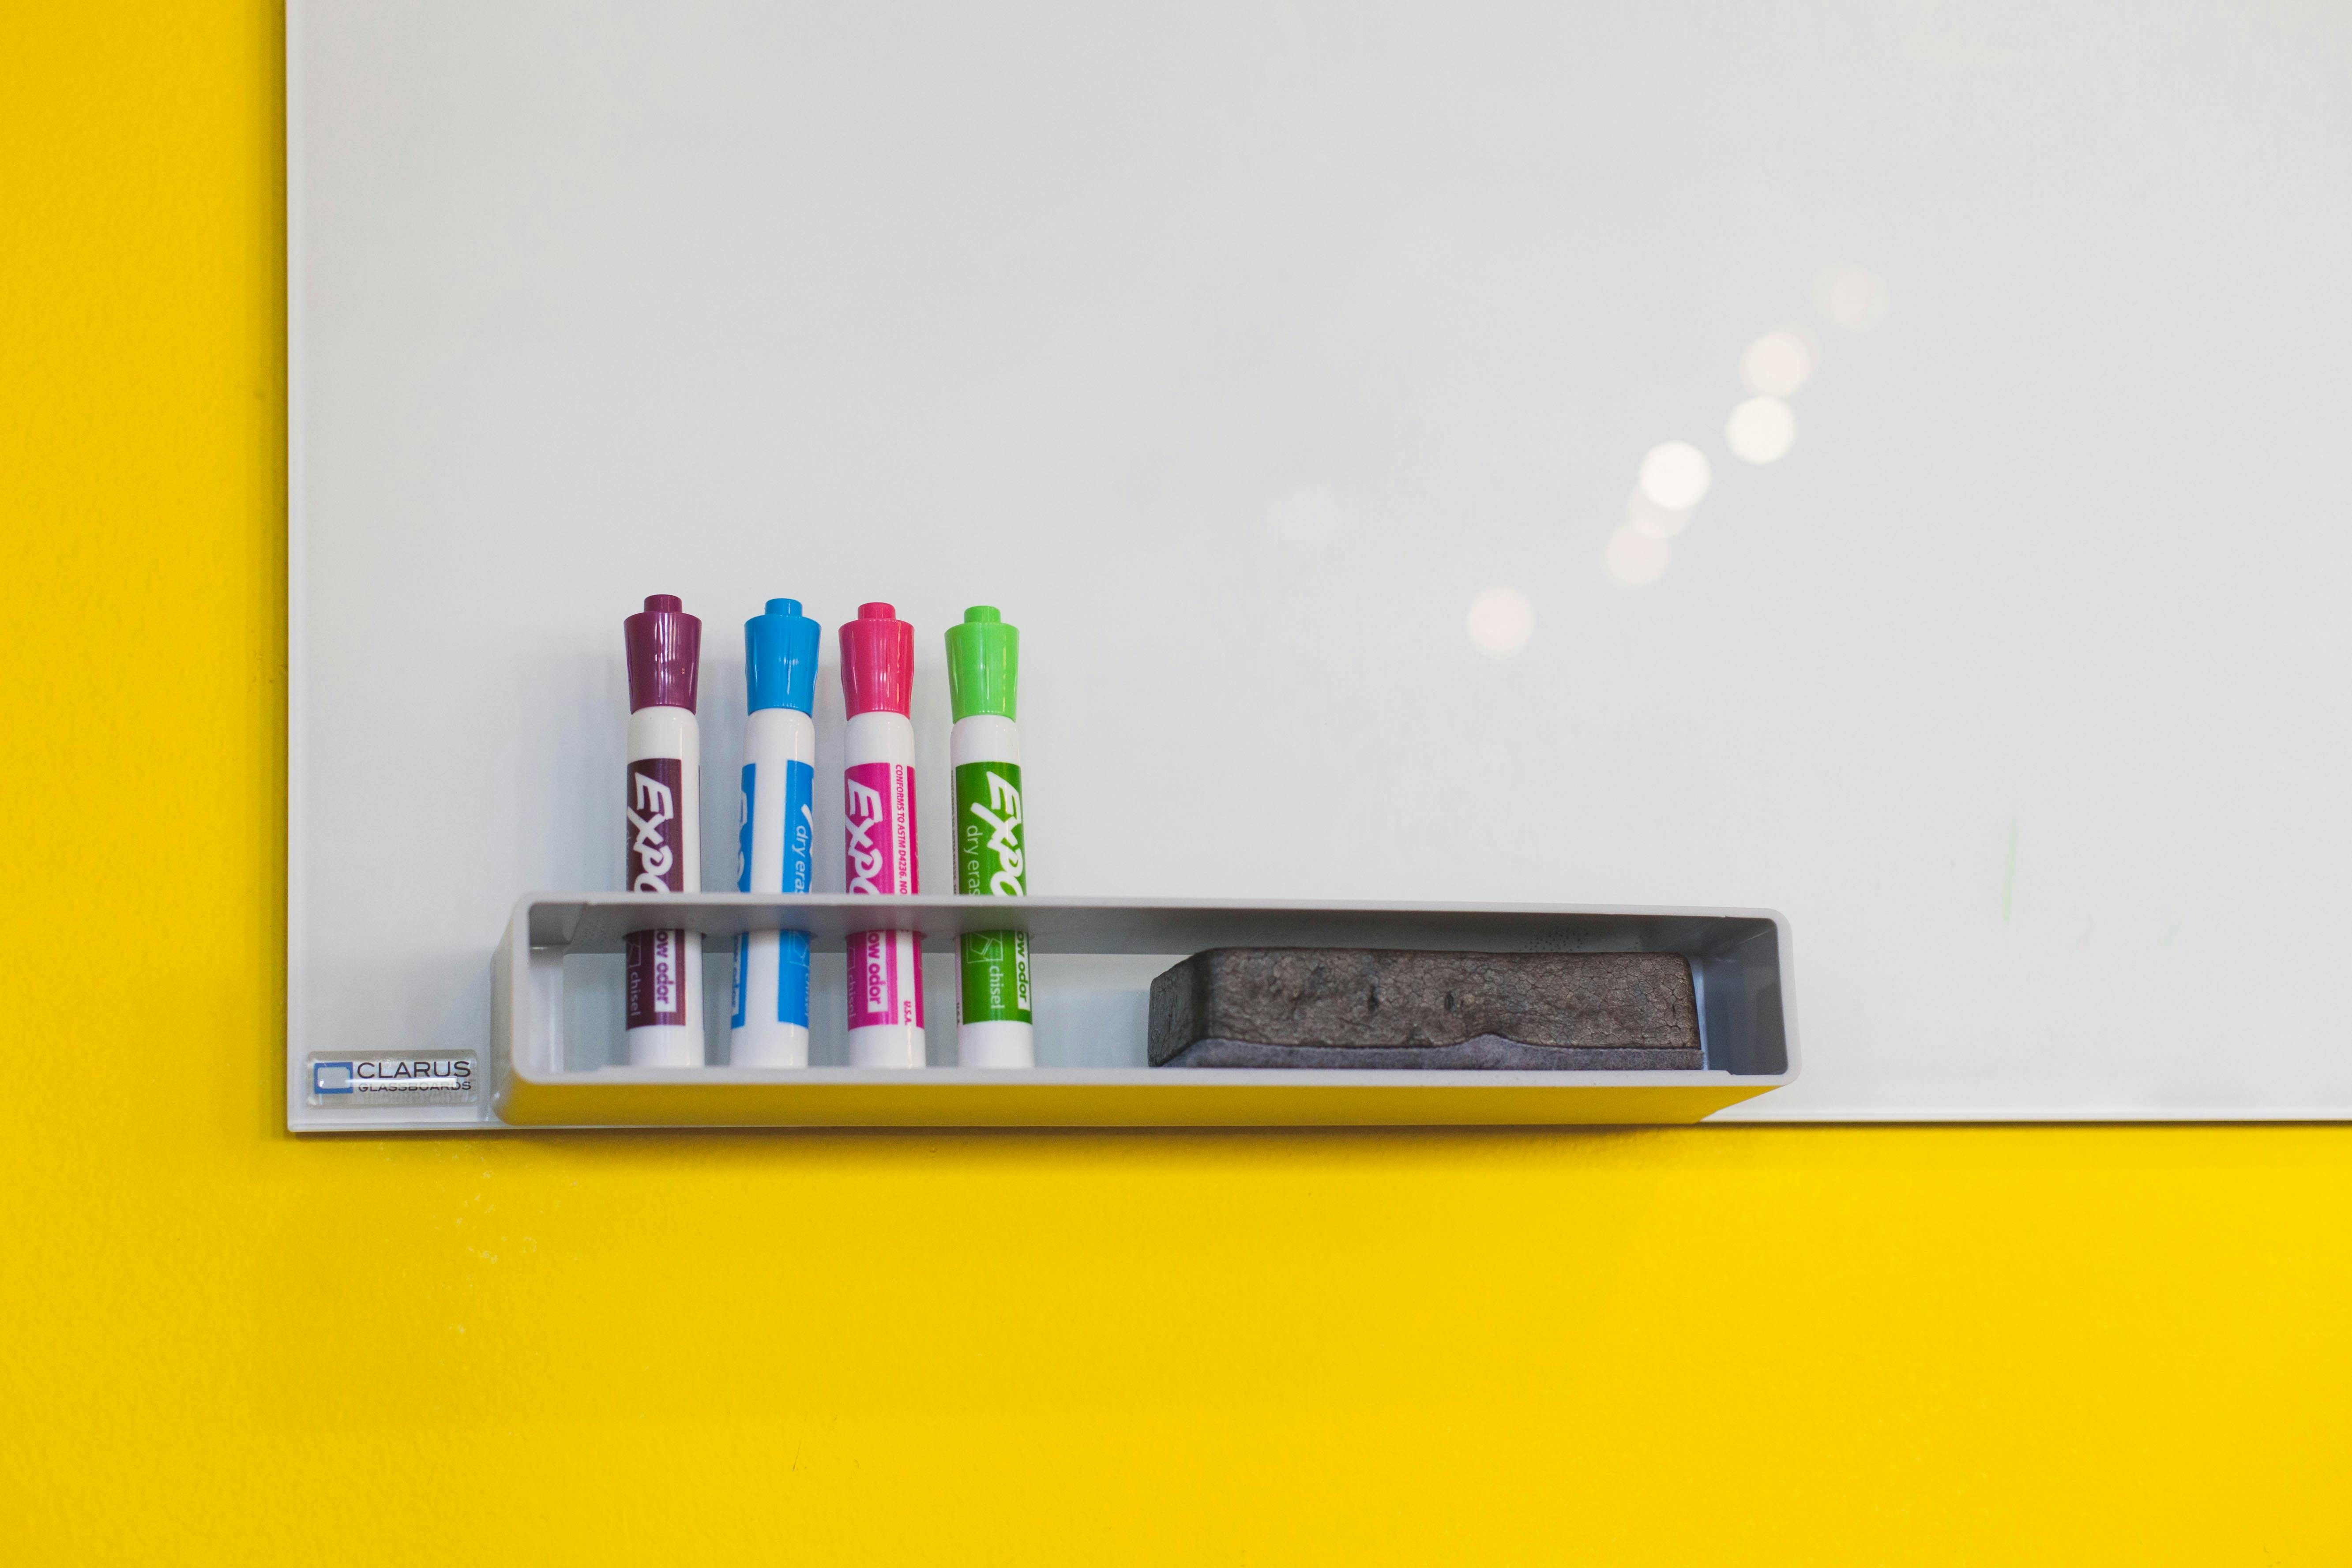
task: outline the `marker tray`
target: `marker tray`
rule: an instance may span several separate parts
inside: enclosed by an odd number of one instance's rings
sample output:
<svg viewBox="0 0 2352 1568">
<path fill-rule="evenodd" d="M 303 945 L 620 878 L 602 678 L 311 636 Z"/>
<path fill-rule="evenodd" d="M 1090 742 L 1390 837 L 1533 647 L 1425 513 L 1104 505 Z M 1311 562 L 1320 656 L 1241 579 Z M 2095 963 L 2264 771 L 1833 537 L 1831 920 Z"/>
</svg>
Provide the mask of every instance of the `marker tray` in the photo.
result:
<svg viewBox="0 0 2352 1568">
<path fill-rule="evenodd" d="M 483 1127 L 1071 1127 L 1684 1124 L 1792 1080 L 1797 1069 L 1786 921 L 1770 911 L 1527 906 L 1398 905 L 934 896 L 541 894 L 520 899 L 494 959 L 488 1090 L 478 1109 L 332 1122 L 341 1128 L 449 1127 L 462 1116 Z M 1145 1067 L 1145 1004 L 1151 977 L 1191 953 L 1213 947 L 1280 945 L 1499 952 L 1672 952 L 1690 960 L 1698 995 L 1704 1069 L 1634 1072 L 1158 1069 Z M 725 995 L 735 933 L 787 928 L 811 933 L 814 973 L 813 1062 L 839 1050 L 843 939 L 851 931 L 900 928 L 925 938 L 931 1060 L 952 1061 L 956 939 L 966 931 L 1025 930 L 1033 956 L 1039 1066 L 1026 1070 L 799 1068 L 643 1068 L 583 1058 L 583 1020 L 617 1039 L 617 992 L 566 996 L 567 983 L 600 962 L 609 976 L 630 931 L 681 928 L 705 933 L 707 994 Z M 723 1005 L 709 1006 L 713 1058 L 725 1057 Z"/>
</svg>

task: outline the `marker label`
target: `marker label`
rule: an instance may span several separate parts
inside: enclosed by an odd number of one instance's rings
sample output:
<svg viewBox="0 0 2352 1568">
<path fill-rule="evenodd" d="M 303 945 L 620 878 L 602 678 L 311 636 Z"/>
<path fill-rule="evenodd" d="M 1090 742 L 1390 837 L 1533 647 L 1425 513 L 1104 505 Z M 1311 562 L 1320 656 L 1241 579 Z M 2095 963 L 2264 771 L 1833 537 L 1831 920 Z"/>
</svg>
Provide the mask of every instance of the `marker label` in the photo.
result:
<svg viewBox="0 0 2352 1568">
<path fill-rule="evenodd" d="M 813 809 L 814 773 L 810 763 L 789 760 L 782 764 L 783 795 L 781 891 L 804 894 L 812 889 L 814 826 Z M 809 1026 L 810 945 L 806 932 L 782 931 L 779 935 L 776 1022 Z M 751 892 L 754 820 L 759 811 L 761 766 L 745 763 L 741 771 L 737 891 Z M 730 1028 L 743 1028 L 747 1023 L 750 936 L 746 932 L 736 937 Z"/>
<path fill-rule="evenodd" d="M 1023 896 L 1025 860 L 1022 835 L 1021 769 L 1018 763 L 982 762 L 966 763 L 955 769 L 957 838 L 959 852 L 959 891 L 966 895 Z"/>
<path fill-rule="evenodd" d="M 964 1022 L 1033 1022 L 1029 987 L 1030 963 L 1025 933 L 1017 931 L 967 933 L 961 940 L 961 1017 Z"/>
<path fill-rule="evenodd" d="M 871 763 L 849 766 L 845 772 L 847 890 L 854 894 L 909 895 L 919 890 L 915 825 L 914 769 L 902 763 Z M 848 942 L 849 1027 L 924 1023 L 919 942 L 891 931 L 879 931 L 853 934 Z"/>
<path fill-rule="evenodd" d="M 870 763 L 853 765 L 845 770 L 847 889 L 852 894 L 904 895 L 918 891 L 919 869 L 916 861 L 914 771 L 911 766 L 891 763 Z"/>
<path fill-rule="evenodd" d="M 757 779 L 757 764 L 747 763 L 741 766 L 739 808 L 737 891 L 750 892 Z M 745 932 L 735 937 L 730 1028 L 741 1030 L 746 1025 L 749 963 L 749 934 Z"/>
<path fill-rule="evenodd" d="M 653 893 L 683 891 L 683 846 L 678 804 L 683 785 L 683 763 L 677 758 L 651 758 L 628 763 L 626 784 L 625 880 L 630 890 Z"/>
<path fill-rule="evenodd" d="M 981 761 L 955 768 L 958 892 L 967 895 L 1021 896 L 1025 892 L 1021 767 L 1016 763 Z M 1024 931 L 967 933 L 961 940 L 961 1018 L 967 1022 L 1032 1022 L 1029 954 Z"/>
<path fill-rule="evenodd" d="M 880 1025 L 924 1025 L 924 1013 L 919 972 L 919 944 L 901 932 L 876 930 L 851 935 L 847 943 L 849 978 L 848 1025 L 852 1029 Z"/>
<path fill-rule="evenodd" d="M 652 758 L 628 763 L 626 775 L 625 884 L 633 892 L 684 892 L 684 847 L 679 805 L 683 786 L 683 762 L 676 758 Z M 676 931 L 631 933 L 625 940 L 625 1026 L 630 1028 L 686 1024 L 683 934 Z"/>
<path fill-rule="evenodd" d="M 626 1028 L 686 1024 L 683 932 L 672 931 L 631 933 L 626 939 Z"/>
<path fill-rule="evenodd" d="M 810 939 L 805 931 L 779 932 L 776 1022 L 809 1026 L 810 970 Z"/>
<path fill-rule="evenodd" d="M 785 764 L 784 832 L 782 889 L 786 892 L 805 893 L 813 888 L 813 859 L 814 831 L 813 806 L 814 773 L 811 764 L 793 760 Z"/>
<path fill-rule="evenodd" d="M 758 769 L 755 763 L 746 763 L 741 767 L 739 808 L 737 891 L 750 892 Z"/>
</svg>

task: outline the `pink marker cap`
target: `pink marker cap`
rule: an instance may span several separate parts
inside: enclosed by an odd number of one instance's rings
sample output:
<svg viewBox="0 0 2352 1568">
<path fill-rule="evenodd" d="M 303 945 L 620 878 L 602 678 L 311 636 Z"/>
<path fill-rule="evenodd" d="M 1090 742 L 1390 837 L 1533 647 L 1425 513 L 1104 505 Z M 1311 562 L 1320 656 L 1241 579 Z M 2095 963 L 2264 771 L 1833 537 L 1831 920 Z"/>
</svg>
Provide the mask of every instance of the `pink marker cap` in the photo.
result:
<svg viewBox="0 0 2352 1568">
<path fill-rule="evenodd" d="M 847 714 L 883 710 L 908 715 L 912 679 L 913 629 L 909 624 L 897 619 L 892 605 L 878 602 L 860 605 L 856 620 L 843 623 L 839 629 L 842 679 Z"/>
<path fill-rule="evenodd" d="M 632 712 L 654 705 L 696 709 L 701 623 L 698 617 L 684 613 L 677 596 L 658 594 L 646 598 L 643 612 L 624 620 Z"/>
</svg>

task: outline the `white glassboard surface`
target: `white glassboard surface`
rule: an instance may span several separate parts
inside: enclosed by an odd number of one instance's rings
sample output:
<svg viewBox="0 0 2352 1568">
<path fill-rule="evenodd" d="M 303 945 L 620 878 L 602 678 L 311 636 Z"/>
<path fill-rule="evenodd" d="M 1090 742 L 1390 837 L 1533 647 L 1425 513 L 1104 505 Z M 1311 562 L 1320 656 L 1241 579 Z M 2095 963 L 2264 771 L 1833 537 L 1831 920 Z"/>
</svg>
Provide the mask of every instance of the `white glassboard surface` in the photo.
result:
<svg viewBox="0 0 2352 1568">
<path fill-rule="evenodd" d="M 789 595 L 826 625 L 819 765 L 840 766 L 833 626 L 879 598 L 917 625 L 927 887 L 944 884 L 945 625 L 983 602 L 1023 629 L 1022 721 L 1036 891 L 1091 895 L 1767 906 L 1788 915 L 1803 1076 L 1733 1118 L 2337 1117 L 2352 1112 L 2352 1024 L 2337 999 L 2352 867 L 2352 13 L 2328 4 L 1221 5 L 296 4 L 289 8 L 292 641 L 289 1034 L 295 1052 L 479 1045 L 492 947 L 518 893 L 618 886 L 624 616 L 659 591 L 704 617 L 705 887 L 731 883 L 744 617 Z M 839 888 L 839 799 L 821 786 L 820 888 Z"/>
</svg>

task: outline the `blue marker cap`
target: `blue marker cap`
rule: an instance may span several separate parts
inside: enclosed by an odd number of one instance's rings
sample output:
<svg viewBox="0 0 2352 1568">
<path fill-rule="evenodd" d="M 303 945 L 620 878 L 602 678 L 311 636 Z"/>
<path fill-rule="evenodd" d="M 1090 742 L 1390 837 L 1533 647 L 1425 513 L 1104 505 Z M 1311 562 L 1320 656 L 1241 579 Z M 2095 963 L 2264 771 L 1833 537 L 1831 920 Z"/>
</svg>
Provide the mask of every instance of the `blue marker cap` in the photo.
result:
<svg viewBox="0 0 2352 1568">
<path fill-rule="evenodd" d="M 799 601 L 781 598 L 769 600 L 764 613 L 747 621 L 745 627 L 750 711 L 782 707 L 812 714 L 820 639 L 819 624 L 803 615 Z"/>
</svg>

